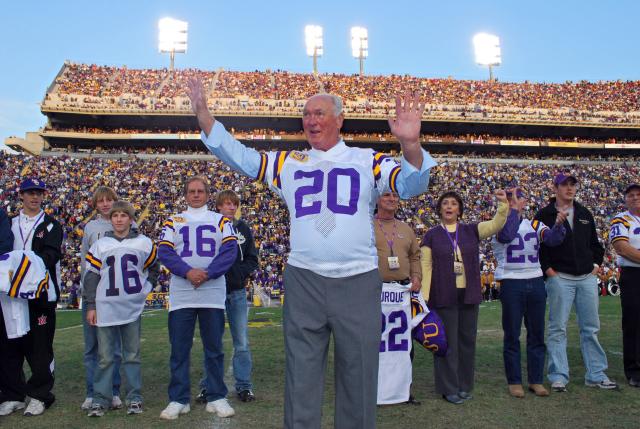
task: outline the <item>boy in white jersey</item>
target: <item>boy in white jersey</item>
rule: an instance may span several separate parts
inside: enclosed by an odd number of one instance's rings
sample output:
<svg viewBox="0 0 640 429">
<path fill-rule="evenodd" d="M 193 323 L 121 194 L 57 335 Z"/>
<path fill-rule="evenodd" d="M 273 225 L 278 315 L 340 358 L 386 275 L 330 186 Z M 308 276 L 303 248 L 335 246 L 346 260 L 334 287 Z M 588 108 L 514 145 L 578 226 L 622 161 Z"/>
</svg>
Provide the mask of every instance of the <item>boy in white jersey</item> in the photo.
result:
<svg viewBox="0 0 640 429">
<path fill-rule="evenodd" d="M 520 334 L 523 317 L 527 331 L 527 362 L 529 390 L 539 396 L 548 396 L 548 392 L 543 385 L 543 376 L 545 355 L 544 332 L 545 326 L 546 294 L 542 271 L 539 261 L 538 249 L 541 242 L 551 247 L 556 246 L 562 242 L 566 232 L 563 225 L 566 215 L 564 211 L 559 211 L 552 229 L 537 220 L 531 221 L 521 215 L 527 202 L 521 189 L 512 189 L 508 194 L 511 209 L 504 227 L 492 240 L 493 250 L 498 264 L 495 274 L 495 279 L 501 281 L 500 296 L 502 307 L 502 324 L 504 333 L 503 356 L 509 393 L 516 398 L 524 398 L 524 390 L 522 386 L 520 360 Z"/>
<path fill-rule="evenodd" d="M 208 210 L 207 203 L 209 198 L 208 183 L 203 177 L 196 176 L 188 179 L 185 184 L 185 196 L 188 206 L 187 210 L 172 217 L 165 222 L 159 243 L 159 258 L 172 274 L 169 291 L 169 333 L 171 345 L 170 367 L 171 377 L 168 391 L 170 402 L 160 415 L 162 419 L 173 420 L 190 411 L 190 389 L 189 362 L 196 320 L 198 319 L 203 346 L 206 375 L 206 410 L 222 417 L 232 417 L 235 413 L 225 398 L 228 392 L 224 380 L 224 357 L 222 341 L 224 330 L 224 314 L 226 294 L 225 274 L 235 261 L 237 253 L 237 241 L 232 224 L 232 220 L 220 214 Z"/>
<path fill-rule="evenodd" d="M 146 297 L 158 277 L 158 265 L 156 261 L 157 248 L 151 239 L 131 230 L 135 209 L 127 202 L 119 201 L 114 203 L 109 213 L 113 229 L 91 246 L 86 257 L 87 271 L 84 279 L 83 298 L 87 305 L 87 320 L 90 325 L 97 327 L 99 362 L 94 379 L 94 398 L 88 416 L 101 417 L 112 399 L 113 377 L 116 338 L 120 337 L 122 341 L 122 367 L 127 380 L 126 404 L 128 414 L 138 414 L 142 412 L 140 353 L 140 341 L 141 315 Z"/>
<path fill-rule="evenodd" d="M 622 310 L 623 350 L 623 363 L 625 375 L 631 387 L 640 387 L 640 184 L 634 183 L 626 187 L 624 193 L 625 203 L 627 210 L 614 216 L 610 223 L 609 241 L 613 246 L 618 256 L 617 261 L 620 268 L 620 298 Z"/>
<path fill-rule="evenodd" d="M 208 111 L 206 93 L 201 81 L 194 79 L 189 82 L 188 94 L 202 132 L 201 138 L 210 151 L 228 165 L 248 176 L 264 182 L 287 204 L 290 216 L 290 253 L 284 276 L 286 295 L 283 317 L 286 359 L 284 428 L 320 428 L 325 367 L 331 335 L 335 341 L 336 402 L 334 427 L 375 427 L 378 362 L 381 281 L 377 268 L 377 257 L 372 223 L 373 213 L 378 196 L 389 189 L 404 199 L 426 192 L 430 168 L 436 164 L 420 144 L 421 119 L 425 107 L 418 94 L 396 98 L 395 116 L 389 119 L 391 131 L 401 144 L 402 163 L 368 149 L 348 147 L 339 136 L 344 117 L 341 98 L 328 94 L 318 94 L 308 99 L 302 113 L 302 126 L 312 150 L 260 153 L 236 141 Z M 350 362 L 362 363 L 355 368 Z"/>
<path fill-rule="evenodd" d="M 81 246 L 81 288 L 86 271 L 84 262 L 88 251 L 95 242 L 104 236 L 106 232 L 114 230 L 108 216 L 114 202 L 118 200 L 116 192 L 111 187 L 100 186 L 95 191 L 91 201 L 91 207 L 97 211 L 97 217 L 88 222 L 84 228 Z M 85 367 L 86 385 L 86 397 L 80 408 L 87 411 L 91 408 L 93 395 L 93 380 L 98 360 L 98 351 L 97 328 L 89 324 L 86 317 L 87 309 L 86 303 L 82 301 L 82 313 L 84 344 L 84 351 L 83 362 Z M 120 376 L 121 348 L 120 339 L 116 336 L 115 354 L 113 376 L 113 395 L 111 403 L 111 409 L 118 409 L 123 406 L 119 395 L 121 381 Z"/>
</svg>

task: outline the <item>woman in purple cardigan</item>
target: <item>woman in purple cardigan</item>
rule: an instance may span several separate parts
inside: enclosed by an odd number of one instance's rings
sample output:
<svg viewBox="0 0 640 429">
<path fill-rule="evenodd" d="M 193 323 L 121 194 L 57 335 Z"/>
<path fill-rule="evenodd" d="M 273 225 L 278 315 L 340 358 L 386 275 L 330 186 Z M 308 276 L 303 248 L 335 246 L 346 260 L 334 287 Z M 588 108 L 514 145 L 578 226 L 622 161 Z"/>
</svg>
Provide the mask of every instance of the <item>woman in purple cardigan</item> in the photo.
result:
<svg viewBox="0 0 640 429">
<path fill-rule="evenodd" d="M 464 400 L 472 399 L 471 393 L 474 382 L 475 350 L 479 304 L 482 300 L 479 261 L 479 247 L 480 241 L 489 237 L 501 230 L 506 220 L 509 204 L 504 190 L 496 190 L 495 195 L 499 203 L 495 217 L 490 221 L 466 224 L 460 223 L 464 210 L 462 199 L 457 193 L 450 191 L 443 194 L 438 199 L 436 209 L 442 223 L 426 232 L 421 245 L 421 261 L 423 270 L 422 293 L 430 308 L 435 308 L 443 321 L 448 343 L 448 353 L 446 357 L 434 356 L 434 374 L 436 393 L 441 394 L 444 399 L 453 404 L 462 404 Z"/>
</svg>

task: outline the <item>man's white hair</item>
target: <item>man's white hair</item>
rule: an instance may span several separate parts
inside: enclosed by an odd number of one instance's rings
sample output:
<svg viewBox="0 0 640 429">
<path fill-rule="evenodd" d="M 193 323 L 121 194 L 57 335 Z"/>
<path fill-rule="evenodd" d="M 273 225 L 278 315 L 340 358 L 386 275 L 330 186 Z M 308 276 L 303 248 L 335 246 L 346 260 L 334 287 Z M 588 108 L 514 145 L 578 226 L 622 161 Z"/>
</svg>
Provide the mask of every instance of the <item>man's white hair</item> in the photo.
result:
<svg viewBox="0 0 640 429">
<path fill-rule="evenodd" d="M 343 103 L 342 98 L 334 94 L 326 93 L 319 93 L 310 97 L 307 101 L 313 98 L 322 96 L 323 97 L 327 97 L 331 99 L 334 108 L 334 112 L 335 116 L 339 116 L 343 111 Z"/>
</svg>

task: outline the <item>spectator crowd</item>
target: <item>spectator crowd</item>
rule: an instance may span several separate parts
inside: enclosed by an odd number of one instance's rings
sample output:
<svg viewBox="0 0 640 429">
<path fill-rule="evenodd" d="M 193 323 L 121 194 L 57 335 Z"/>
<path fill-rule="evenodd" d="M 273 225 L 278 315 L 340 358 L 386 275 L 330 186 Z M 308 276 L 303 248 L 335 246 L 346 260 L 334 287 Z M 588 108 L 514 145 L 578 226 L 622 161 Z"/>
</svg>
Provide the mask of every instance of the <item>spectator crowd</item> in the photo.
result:
<svg viewBox="0 0 640 429">
<path fill-rule="evenodd" d="M 74 293 L 79 281 L 80 247 L 83 226 L 93 215 L 88 202 L 97 183 L 114 188 L 122 199 L 130 201 L 137 211 L 137 222 L 142 233 L 157 240 L 164 220 L 185 206 L 182 185 L 184 177 L 200 174 L 210 178 L 213 192 L 229 189 L 239 193 L 242 203 L 242 215 L 251 225 L 260 254 L 260 269 L 253 274 L 253 284 L 270 291 L 281 289 L 283 268 L 289 248 L 288 213 L 280 200 L 262 188 L 262 184 L 253 182 L 218 161 L 179 160 L 162 157 L 143 159 L 127 156 L 115 158 L 77 158 L 67 154 L 43 157 L 1 154 L 0 159 L 0 193 L 2 204 L 9 213 L 15 213 L 18 206 L 17 187 L 24 176 L 46 177 L 50 192 L 45 204 L 47 211 L 61 222 L 65 234 L 62 265 L 62 285 L 67 293 Z M 489 220 L 493 209 L 492 190 L 518 185 L 527 189 L 530 201 L 524 209 L 528 218 L 549 199 L 550 191 L 544 184 L 550 183 L 557 166 L 537 163 L 533 156 L 519 164 L 505 164 L 476 159 L 462 159 L 442 162 L 433 170 L 428 193 L 403 201 L 397 215 L 414 229 L 418 237 L 438 222 L 434 207 L 436 197 L 450 188 L 458 191 L 469 206 L 465 211 L 465 221 Z M 575 165 L 573 171 L 580 179 L 579 201 L 592 210 L 596 220 L 598 235 L 605 243 L 610 217 L 622 209 L 622 197 L 617 185 L 640 179 L 640 168 L 636 162 L 621 163 L 601 158 L 599 163 Z M 487 275 L 493 271 L 495 264 L 489 241 L 483 241 L 480 251 L 481 268 Z M 609 276 L 614 265 L 614 257 L 607 251 L 601 275 Z M 160 275 L 160 290 L 167 290 L 168 275 Z"/>
<path fill-rule="evenodd" d="M 527 121 L 555 121 L 611 123 L 636 123 L 640 121 L 640 81 L 618 81 L 546 83 L 523 82 L 519 83 L 464 80 L 449 78 L 426 78 L 404 75 L 370 76 L 298 73 L 278 70 L 243 72 L 221 70 L 217 72 L 192 69 L 169 71 L 165 69 L 133 69 L 118 67 L 66 63 L 46 95 L 43 107 L 89 110 L 147 110 L 190 111 L 190 104 L 182 89 L 190 78 L 199 77 L 209 91 L 210 107 L 216 112 L 277 112 L 283 114 L 299 115 L 305 98 L 320 92 L 329 92 L 341 96 L 345 102 L 345 114 L 355 116 L 386 116 L 392 108 L 390 103 L 400 87 L 421 93 L 427 104 L 426 117 L 459 117 L 486 120 L 513 119 Z"/>
</svg>

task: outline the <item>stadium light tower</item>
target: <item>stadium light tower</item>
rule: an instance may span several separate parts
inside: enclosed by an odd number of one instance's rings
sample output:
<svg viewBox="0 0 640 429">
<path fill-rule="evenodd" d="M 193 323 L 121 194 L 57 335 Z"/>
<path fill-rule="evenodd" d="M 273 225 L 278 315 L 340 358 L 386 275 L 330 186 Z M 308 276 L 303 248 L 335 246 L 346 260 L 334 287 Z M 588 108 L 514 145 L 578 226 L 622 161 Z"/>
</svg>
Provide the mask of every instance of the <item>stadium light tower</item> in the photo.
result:
<svg viewBox="0 0 640 429">
<path fill-rule="evenodd" d="M 323 52 L 323 42 L 322 27 L 314 25 L 307 25 L 305 28 L 305 37 L 306 51 L 308 56 L 313 57 L 313 72 L 316 76 L 318 72 L 317 67 L 317 58 L 322 56 Z"/>
<path fill-rule="evenodd" d="M 164 18 L 159 20 L 158 25 L 159 30 L 158 47 L 160 53 L 170 53 L 170 71 L 174 70 L 175 53 L 186 53 L 187 49 L 187 38 L 188 22 L 178 20 L 171 18 Z"/>
<path fill-rule="evenodd" d="M 484 66 L 488 66 L 489 70 L 489 81 L 493 81 L 493 67 L 501 65 L 501 53 L 500 40 L 497 36 L 485 33 L 478 33 L 473 38 L 473 42 L 475 50 L 475 60 L 477 64 Z"/>
<path fill-rule="evenodd" d="M 363 77 L 364 71 L 364 61 L 368 56 L 368 32 L 366 28 L 362 27 L 351 27 L 351 43 L 352 53 L 353 57 L 359 59 L 359 75 Z"/>
</svg>

